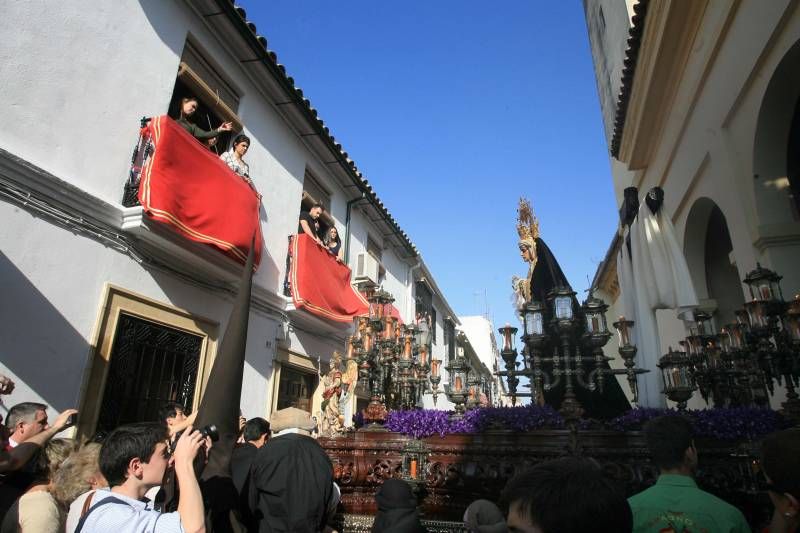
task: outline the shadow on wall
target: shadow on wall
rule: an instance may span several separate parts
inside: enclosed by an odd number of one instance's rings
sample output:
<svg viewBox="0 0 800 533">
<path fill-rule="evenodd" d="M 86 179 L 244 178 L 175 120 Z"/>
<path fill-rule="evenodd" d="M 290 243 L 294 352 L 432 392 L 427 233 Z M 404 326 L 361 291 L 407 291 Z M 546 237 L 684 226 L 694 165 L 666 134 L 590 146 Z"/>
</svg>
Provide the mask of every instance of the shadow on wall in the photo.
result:
<svg viewBox="0 0 800 533">
<path fill-rule="evenodd" d="M 4 401 L 9 407 L 17 403 L 37 399 L 24 396 L 24 386 L 38 394 L 49 405 L 58 411 L 78 405 L 83 372 L 88 360 L 89 344 L 50 301 L 27 278 L 4 254 L 0 253 L 0 292 L 3 300 L 0 304 L 0 368 L 6 368 L 20 380 L 14 393 Z"/>
<path fill-rule="evenodd" d="M 220 338 L 216 340 L 221 343 L 230 316 L 234 296 L 189 283 L 177 278 L 173 275 L 154 268 L 144 266 L 165 296 L 164 302 L 184 310 L 192 314 L 219 324 L 219 332 Z M 261 317 L 251 308 L 249 322 L 246 360 L 246 364 L 267 380 L 271 375 L 271 366 L 272 358 L 271 353 L 263 355 L 266 351 L 263 338 L 266 333 L 269 338 L 275 330 L 276 324 L 274 319 Z"/>
</svg>

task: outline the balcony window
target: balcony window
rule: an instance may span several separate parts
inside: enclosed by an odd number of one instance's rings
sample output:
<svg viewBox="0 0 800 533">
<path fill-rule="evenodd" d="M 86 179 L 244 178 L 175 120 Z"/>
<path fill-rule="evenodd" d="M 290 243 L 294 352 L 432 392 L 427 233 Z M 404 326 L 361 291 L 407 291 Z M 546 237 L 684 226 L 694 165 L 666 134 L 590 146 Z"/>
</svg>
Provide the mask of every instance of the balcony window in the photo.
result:
<svg viewBox="0 0 800 533">
<path fill-rule="evenodd" d="M 142 127 L 125 193 L 124 204 L 128 207 L 139 203 L 148 220 L 152 220 L 190 240 L 212 246 L 241 263 L 245 262 L 251 243 L 255 240 L 256 265 L 260 260 L 262 241 L 260 223 L 260 196 L 216 155 L 203 146 L 171 118 L 165 115 L 148 120 Z"/>
<path fill-rule="evenodd" d="M 286 288 L 293 301 L 296 308 L 303 309 L 316 316 L 334 322 L 350 323 L 354 317 L 367 314 L 369 305 L 365 298 L 351 285 L 351 269 L 339 261 L 307 234 L 289 236 L 289 255 Z"/>
</svg>

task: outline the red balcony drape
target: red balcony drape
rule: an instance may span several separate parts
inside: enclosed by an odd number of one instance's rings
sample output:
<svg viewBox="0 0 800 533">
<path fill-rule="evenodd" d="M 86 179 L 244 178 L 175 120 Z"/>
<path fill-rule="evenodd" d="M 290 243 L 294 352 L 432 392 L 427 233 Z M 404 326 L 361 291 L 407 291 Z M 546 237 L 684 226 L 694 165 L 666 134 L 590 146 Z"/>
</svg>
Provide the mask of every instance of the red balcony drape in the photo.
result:
<svg viewBox="0 0 800 533">
<path fill-rule="evenodd" d="M 290 275 L 292 298 L 296 307 L 305 309 L 311 313 L 333 321 L 350 322 L 354 317 L 368 313 L 369 305 L 362 295 L 350 285 L 351 271 L 349 267 L 341 263 L 309 236 L 302 234 L 291 237 L 290 249 L 292 256 Z"/>
<path fill-rule="evenodd" d="M 160 116 L 152 119 L 145 128 L 153 142 L 154 152 L 143 167 L 138 198 L 146 213 L 153 219 L 171 226 L 191 240 L 215 246 L 231 257 L 245 264 L 252 240 L 255 235 L 255 266 L 261 262 L 262 240 L 259 216 L 260 198 L 252 188 L 229 168 L 217 155 L 206 148 L 168 116 Z"/>
</svg>

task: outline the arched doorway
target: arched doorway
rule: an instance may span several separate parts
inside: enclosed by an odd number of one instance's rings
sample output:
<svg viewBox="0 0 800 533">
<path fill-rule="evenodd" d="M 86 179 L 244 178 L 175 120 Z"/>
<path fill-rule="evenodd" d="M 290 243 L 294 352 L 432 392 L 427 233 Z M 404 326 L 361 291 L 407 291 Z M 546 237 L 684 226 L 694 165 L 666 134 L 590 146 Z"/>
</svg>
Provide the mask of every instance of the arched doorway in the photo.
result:
<svg viewBox="0 0 800 533">
<path fill-rule="evenodd" d="M 754 139 L 753 158 L 753 187 L 757 217 L 756 237 L 754 243 L 762 263 L 784 276 L 783 289 L 786 294 L 792 294 L 800 288 L 800 270 L 796 266 L 800 260 L 800 40 L 787 51 L 774 71 L 767 86 L 759 111 Z"/>
<path fill-rule="evenodd" d="M 701 307 L 707 306 L 709 311 L 713 312 L 714 321 L 718 330 L 723 326 L 735 320 L 735 311 L 743 307 L 744 296 L 738 270 L 732 259 L 733 246 L 726 219 L 721 209 L 713 200 L 703 197 L 695 201 L 688 215 L 684 241 L 684 251 L 695 288 L 701 301 Z"/>
</svg>

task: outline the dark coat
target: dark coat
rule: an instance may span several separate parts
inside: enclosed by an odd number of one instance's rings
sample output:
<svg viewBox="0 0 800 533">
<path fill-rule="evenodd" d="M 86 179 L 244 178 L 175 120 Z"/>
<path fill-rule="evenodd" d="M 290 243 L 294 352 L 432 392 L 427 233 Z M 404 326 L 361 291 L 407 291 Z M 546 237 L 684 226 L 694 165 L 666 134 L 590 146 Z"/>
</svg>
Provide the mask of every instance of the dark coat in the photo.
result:
<svg viewBox="0 0 800 533">
<path fill-rule="evenodd" d="M 375 495 L 378 511 L 375 517 L 371 532 L 376 533 L 426 533 L 426 529 L 421 524 L 417 508 L 417 499 L 413 494 L 409 484 L 399 479 L 392 478 L 386 480 Z"/>
<path fill-rule="evenodd" d="M 256 452 L 251 471 L 249 494 L 249 505 L 258 524 L 258 533 L 284 532 L 315 533 L 323 529 L 326 521 L 327 509 L 333 493 L 333 469 L 331 461 L 322 447 L 311 437 L 299 434 L 288 434 L 272 438 Z"/>
</svg>

